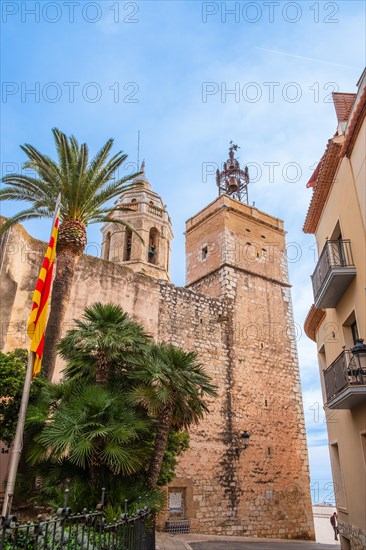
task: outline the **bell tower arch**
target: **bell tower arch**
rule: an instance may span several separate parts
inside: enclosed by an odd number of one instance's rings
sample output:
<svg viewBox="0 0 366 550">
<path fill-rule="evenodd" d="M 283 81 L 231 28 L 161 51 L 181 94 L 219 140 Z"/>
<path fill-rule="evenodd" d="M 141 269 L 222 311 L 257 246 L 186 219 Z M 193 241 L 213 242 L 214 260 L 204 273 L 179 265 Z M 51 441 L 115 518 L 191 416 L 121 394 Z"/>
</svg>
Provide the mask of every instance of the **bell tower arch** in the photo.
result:
<svg viewBox="0 0 366 550">
<path fill-rule="evenodd" d="M 142 174 L 132 182 L 136 185 L 123 192 L 115 204 L 126 209 L 125 211 L 111 211 L 110 216 L 123 219 L 130 227 L 124 227 L 112 222 L 104 224 L 101 230 L 103 235 L 102 258 L 106 260 L 125 265 L 136 272 L 140 272 L 155 278 L 169 281 L 169 265 L 171 241 L 173 237 L 171 220 L 166 208 L 160 196 L 153 191 L 150 183 L 145 175 L 145 162 L 140 165 Z"/>
</svg>

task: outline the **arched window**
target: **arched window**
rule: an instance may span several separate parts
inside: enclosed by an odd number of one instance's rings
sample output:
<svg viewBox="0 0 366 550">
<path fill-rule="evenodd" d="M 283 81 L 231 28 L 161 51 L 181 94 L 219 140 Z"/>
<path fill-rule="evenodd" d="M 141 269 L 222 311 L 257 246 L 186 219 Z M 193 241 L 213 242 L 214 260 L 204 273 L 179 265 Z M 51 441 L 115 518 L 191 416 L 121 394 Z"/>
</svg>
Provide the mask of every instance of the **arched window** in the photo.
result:
<svg viewBox="0 0 366 550">
<path fill-rule="evenodd" d="M 159 236 L 158 230 L 155 228 L 151 228 L 149 234 L 148 255 L 148 262 L 152 264 L 157 265 L 158 254 Z"/>
<path fill-rule="evenodd" d="M 125 235 L 124 250 L 123 261 L 129 261 L 131 260 L 132 242 L 132 232 L 130 229 L 126 228 Z"/>
<path fill-rule="evenodd" d="M 103 259 L 108 260 L 109 260 L 110 252 L 111 234 L 110 230 L 109 232 L 107 232 L 104 243 L 104 250 Z"/>
</svg>

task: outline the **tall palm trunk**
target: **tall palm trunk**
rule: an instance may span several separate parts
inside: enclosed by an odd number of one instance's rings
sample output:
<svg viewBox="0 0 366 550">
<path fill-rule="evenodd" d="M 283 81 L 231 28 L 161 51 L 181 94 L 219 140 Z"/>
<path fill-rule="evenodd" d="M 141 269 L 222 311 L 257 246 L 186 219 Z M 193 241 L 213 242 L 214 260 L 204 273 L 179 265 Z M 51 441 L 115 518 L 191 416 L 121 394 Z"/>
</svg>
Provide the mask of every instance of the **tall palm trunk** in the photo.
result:
<svg viewBox="0 0 366 550">
<path fill-rule="evenodd" d="M 159 414 L 159 421 L 153 453 L 150 463 L 147 476 L 148 482 L 151 488 L 155 488 L 158 480 L 165 451 L 166 449 L 169 432 L 171 426 L 174 406 L 170 403 L 164 407 L 163 411 Z"/>
<path fill-rule="evenodd" d="M 75 271 L 80 255 L 69 249 L 65 249 L 56 254 L 56 275 L 53 283 L 50 313 L 45 336 L 44 353 L 42 364 L 42 369 L 47 379 L 51 382 L 54 374 L 57 355 L 57 345 L 61 338 L 66 311 L 69 302 Z"/>
</svg>

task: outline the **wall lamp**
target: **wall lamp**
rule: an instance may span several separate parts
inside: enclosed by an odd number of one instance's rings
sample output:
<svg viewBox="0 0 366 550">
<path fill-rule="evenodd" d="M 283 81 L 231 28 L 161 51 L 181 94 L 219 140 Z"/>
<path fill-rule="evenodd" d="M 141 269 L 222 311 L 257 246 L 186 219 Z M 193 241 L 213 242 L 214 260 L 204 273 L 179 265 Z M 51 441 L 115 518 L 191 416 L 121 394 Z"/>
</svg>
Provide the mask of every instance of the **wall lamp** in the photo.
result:
<svg viewBox="0 0 366 550">
<path fill-rule="evenodd" d="M 364 384 L 366 383 L 366 345 L 364 344 L 364 340 L 359 338 L 358 340 L 357 338 L 354 347 L 350 349 L 351 355 L 349 366 L 352 375 L 357 376 L 359 383 Z"/>
<path fill-rule="evenodd" d="M 242 451 L 248 447 L 249 443 L 250 433 L 247 431 L 243 431 L 245 432 L 240 433 L 239 437 L 240 443 L 235 449 L 235 451 L 237 458 L 239 458 Z"/>
</svg>

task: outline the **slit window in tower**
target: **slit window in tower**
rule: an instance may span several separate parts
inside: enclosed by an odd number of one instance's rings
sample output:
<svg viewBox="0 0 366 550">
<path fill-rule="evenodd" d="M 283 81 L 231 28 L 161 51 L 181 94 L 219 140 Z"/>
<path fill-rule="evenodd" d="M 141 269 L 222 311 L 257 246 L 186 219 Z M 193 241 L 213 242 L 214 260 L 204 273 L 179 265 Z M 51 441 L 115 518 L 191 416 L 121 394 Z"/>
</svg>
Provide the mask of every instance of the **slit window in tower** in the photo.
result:
<svg viewBox="0 0 366 550">
<path fill-rule="evenodd" d="M 104 250 L 103 259 L 108 260 L 109 260 L 110 252 L 111 234 L 111 233 L 109 230 L 106 235 L 104 246 Z"/>
<path fill-rule="evenodd" d="M 158 230 L 155 228 L 151 228 L 149 234 L 148 255 L 148 262 L 152 264 L 157 265 L 158 243 L 159 238 L 158 234 Z"/>
<path fill-rule="evenodd" d="M 202 259 L 203 261 L 207 259 L 208 253 L 208 247 L 207 245 L 202 248 Z"/>
<path fill-rule="evenodd" d="M 124 254 L 123 261 L 129 261 L 131 260 L 132 242 L 132 232 L 130 229 L 126 229 L 125 236 L 125 241 Z"/>
</svg>

